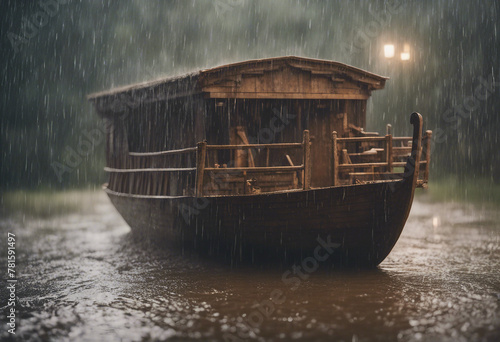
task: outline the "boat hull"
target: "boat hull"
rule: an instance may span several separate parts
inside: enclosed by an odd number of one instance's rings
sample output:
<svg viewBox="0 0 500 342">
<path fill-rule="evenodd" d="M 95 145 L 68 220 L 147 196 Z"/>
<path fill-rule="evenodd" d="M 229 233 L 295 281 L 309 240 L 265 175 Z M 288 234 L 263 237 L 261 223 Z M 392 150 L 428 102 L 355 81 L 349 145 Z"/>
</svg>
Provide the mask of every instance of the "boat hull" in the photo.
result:
<svg viewBox="0 0 500 342">
<path fill-rule="evenodd" d="M 254 195 L 210 197 L 197 198 L 193 197 L 142 196 L 122 194 L 106 190 L 113 204 L 130 226 L 134 235 L 141 239 L 147 239 L 171 246 L 227 259 L 233 262 L 291 260 L 312 256 L 318 247 L 327 243 L 334 250 L 326 262 L 346 266 L 376 266 L 386 258 L 400 236 L 411 207 L 415 185 L 412 177 L 396 181 L 384 181 L 366 184 Z"/>
</svg>

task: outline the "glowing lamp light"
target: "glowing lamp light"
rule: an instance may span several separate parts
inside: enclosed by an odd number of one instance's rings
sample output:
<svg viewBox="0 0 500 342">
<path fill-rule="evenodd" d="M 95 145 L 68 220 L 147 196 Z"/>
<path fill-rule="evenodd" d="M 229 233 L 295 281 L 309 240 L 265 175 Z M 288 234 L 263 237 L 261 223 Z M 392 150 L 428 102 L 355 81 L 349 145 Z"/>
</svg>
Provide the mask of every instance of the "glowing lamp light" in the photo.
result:
<svg viewBox="0 0 500 342">
<path fill-rule="evenodd" d="M 395 49 L 394 45 L 390 44 L 386 44 L 385 46 L 384 44 L 384 56 L 387 58 L 393 58 L 395 54 Z"/>
<path fill-rule="evenodd" d="M 401 54 L 401 59 L 402 61 L 406 61 L 410 59 L 410 47 L 408 43 L 404 44 L 404 49 L 402 53 Z"/>
</svg>

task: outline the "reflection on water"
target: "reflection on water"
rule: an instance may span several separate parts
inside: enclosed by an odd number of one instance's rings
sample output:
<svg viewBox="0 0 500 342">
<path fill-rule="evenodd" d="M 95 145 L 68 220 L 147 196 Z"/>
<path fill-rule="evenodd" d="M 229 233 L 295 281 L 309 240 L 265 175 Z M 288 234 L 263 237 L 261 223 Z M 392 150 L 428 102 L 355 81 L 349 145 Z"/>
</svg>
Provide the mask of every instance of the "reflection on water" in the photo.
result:
<svg viewBox="0 0 500 342">
<path fill-rule="evenodd" d="M 44 219 L 30 219 L 14 216 L 0 220 L 2 244 L 7 231 L 16 232 L 19 273 L 17 290 L 19 313 L 17 337 L 23 340 L 116 340 L 131 341 L 154 340 L 216 340 L 239 341 L 245 340 L 352 341 L 392 340 L 411 341 L 500 341 L 500 227 L 497 213 L 492 210 L 473 208 L 455 204 L 432 204 L 417 199 L 403 234 L 394 250 L 378 269 L 369 271 L 318 270 L 302 281 L 296 290 L 281 280 L 286 269 L 261 269 L 249 267 L 235 269 L 192 257 L 188 258 L 133 241 L 127 227 L 103 195 L 95 202 L 92 210 Z M 0 339 L 8 335 L 3 318 Z M 1 298 L 6 298 L 4 285 Z"/>
</svg>

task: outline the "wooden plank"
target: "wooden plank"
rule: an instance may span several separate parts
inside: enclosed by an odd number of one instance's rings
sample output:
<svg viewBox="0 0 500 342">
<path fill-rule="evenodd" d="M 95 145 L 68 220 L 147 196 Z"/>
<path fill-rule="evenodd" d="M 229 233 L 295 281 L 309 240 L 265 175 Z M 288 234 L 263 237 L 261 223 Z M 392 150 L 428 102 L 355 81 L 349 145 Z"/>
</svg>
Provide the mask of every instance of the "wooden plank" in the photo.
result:
<svg viewBox="0 0 500 342">
<path fill-rule="evenodd" d="M 348 154 L 347 149 L 342 149 L 342 157 L 343 163 L 344 165 L 351 164 L 352 164 L 352 161 L 351 161 L 349 153 Z"/>
<path fill-rule="evenodd" d="M 221 168 L 205 167 L 205 171 L 215 172 L 219 173 L 226 172 L 232 172 L 236 171 L 245 172 L 243 171 L 250 172 L 265 172 L 270 171 L 268 172 L 281 171 L 298 171 L 304 169 L 304 166 L 300 165 L 301 166 L 282 166 L 260 167 L 237 167 L 225 168 Z"/>
<path fill-rule="evenodd" d="M 276 143 L 274 144 L 258 144 L 236 145 L 207 145 L 206 148 L 208 151 L 213 150 L 218 150 L 239 149 L 262 149 L 267 148 L 265 149 L 276 148 L 298 148 L 303 146 L 303 144 L 301 143 Z"/>
<path fill-rule="evenodd" d="M 338 185 L 338 170 L 339 162 L 338 158 L 337 141 L 337 132 L 333 130 L 332 135 L 332 148 L 331 152 L 332 158 L 332 166 L 331 170 L 332 174 L 332 185 L 334 186 Z"/>
<path fill-rule="evenodd" d="M 341 142 L 380 142 L 386 140 L 386 138 L 384 137 L 379 137 L 375 136 L 377 137 L 354 137 L 338 138 L 338 141 Z"/>
<path fill-rule="evenodd" d="M 104 171 L 112 173 L 131 173 L 152 172 L 187 172 L 196 171 L 196 168 L 148 168 L 132 169 L 122 168 L 120 169 L 116 168 L 104 167 Z"/>
<path fill-rule="evenodd" d="M 396 153 L 408 153 L 408 155 L 411 151 L 411 147 L 409 146 L 405 147 L 393 147 L 393 152 Z M 393 137 L 393 141 L 394 143 L 394 139 Z"/>
<path fill-rule="evenodd" d="M 237 126 L 239 127 L 236 127 L 236 136 L 240 138 L 244 145 L 248 146 L 250 144 L 245 131 L 245 128 L 241 126 Z M 249 167 L 255 167 L 255 164 L 252 152 L 248 150 L 247 155 L 246 162 Z M 240 152 L 235 152 L 238 153 L 242 153 Z M 236 160 L 239 158 L 235 158 Z"/>
<path fill-rule="evenodd" d="M 295 93 L 265 92 L 235 92 L 220 91 L 216 92 L 210 92 L 205 94 L 205 98 L 220 98 L 243 99 L 308 99 L 312 100 L 319 99 L 329 99 L 334 100 L 339 99 L 362 100 L 366 100 L 371 96 L 367 94 L 335 93 L 309 93 L 299 92 Z"/>
<path fill-rule="evenodd" d="M 412 140 L 412 137 L 393 137 L 393 141 L 403 141 L 408 142 Z"/>
<path fill-rule="evenodd" d="M 304 160 L 303 159 L 304 171 L 304 178 L 303 189 L 306 190 L 310 189 L 311 179 L 311 147 L 309 130 L 304 130 L 303 135 L 304 152 L 303 156 Z"/>
<path fill-rule="evenodd" d="M 261 172 L 258 174 L 254 174 L 251 176 L 257 178 L 257 182 L 272 182 L 281 179 L 279 178 L 288 179 L 292 175 L 296 173 L 296 171 L 274 171 L 270 172 Z M 240 182 L 243 178 L 243 172 L 235 174 L 230 173 L 227 175 L 216 174 L 208 171 L 210 170 L 205 169 L 207 172 L 210 178 L 213 178 L 215 182 L 219 183 L 230 182 Z M 252 173 L 248 171 L 246 172 L 252 174 Z"/>
<path fill-rule="evenodd" d="M 356 168 L 362 168 L 381 167 L 386 167 L 387 165 L 388 164 L 384 162 L 382 163 L 367 163 L 347 164 L 343 164 L 339 165 L 339 169 L 344 170 L 346 170 Z M 403 167 L 405 164 L 407 163 L 403 163 Z M 397 164 L 399 163 L 395 163 L 393 164 Z"/>
<path fill-rule="evenodd" d="M 195 152 L 197 151 L 197 147 L 190 147 L 192 148 L 188 148 L 173 150 L 164 151 L 152 152 L 129 152 L 129 155 L 132 156 L 142 157 L 143 156 L 152 156 L 169 155 L 173 155 L 186 153 Z"/>
<path fill-rule="evenodd" d="M 208 182 L 216 186 L 204 188 L 204 195 L 233 195 L 245 193 L 254 193 L 254 189 L 258 189 L 258 193 L 272 192 L 282 190 L 289 190 L 297 188 L 296 180 L 296 172 L 292 171 L 286 172 L 269 172 L 257 174 L 245 171 L 235 175 L 230 174 L 227 176 L 209 172 L 210 181 Z M 247 182 L 248 179 L 252 179 L 256 182 L 249 186 Z"/>
<path fill-rule="evenodd" d="M 404 174 L 400 173 L 396 173 L 382 172 L 351 172 L 348 174 L 355 176 L 361 176 L 370 175 L 370 176 L 375 174 L 376 175 L 383 175 L 385 176 L 390 175 L 394 175 L 401 176 Z"/>
<path fill-rule="evenodd" d="M 195 184 L 196 192 L 196 196 L 200 198 L 203 194 L 203 181 L 205 169 L 206 151 L 207 142 L 199 142 L 197 145 L 197 153 L 196 158 L 197 156 L 196 173 L 196 186 Z"/>
<path fill-rule="evenodd" d="M 386 154 L 387 170 L 388 172 L 392 172 L 393 168 L 392 166 L 393 160 L 393 145 L 392 136 L 393 135 L 390 134 L 386 135 L 387 140 L 386 147 Z M 389 131 L 389 126 L 388 129 Z"/>
<path fill-rule="evenodd" d="M 386 134 L 388 135 L 392 135 L 392 126 L 391 124 L 387 124 L 386 129 Z"/>
</svg>

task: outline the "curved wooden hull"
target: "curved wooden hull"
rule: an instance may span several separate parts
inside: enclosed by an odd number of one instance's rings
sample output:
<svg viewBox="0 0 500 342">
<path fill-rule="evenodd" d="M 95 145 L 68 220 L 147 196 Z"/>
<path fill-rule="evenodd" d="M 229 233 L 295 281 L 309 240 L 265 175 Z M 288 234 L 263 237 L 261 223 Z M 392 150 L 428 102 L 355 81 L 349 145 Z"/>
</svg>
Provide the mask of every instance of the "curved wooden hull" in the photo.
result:
<svg viewBox="0 0 500 342">
<path fill-rule="evenodd" d="M 112 202 L 137 236 L 176 246 L 230 259 L 234 261 L 279 259 L 284 260 L 311 257 L 318 246 L 326 242 L 334 250 L 327 262 L 341 265 L 376 266 L 387 256 L 400 236 L 411 207 L 416 181 L 412 175 L 408 178 L 397 181 L 384 181 L 368 184 L 323 188 L 310 190 L 252 195 L 196 198 L 192 197 L 141 196 L 122 194 L 106 190 Z"/>
</svg>

